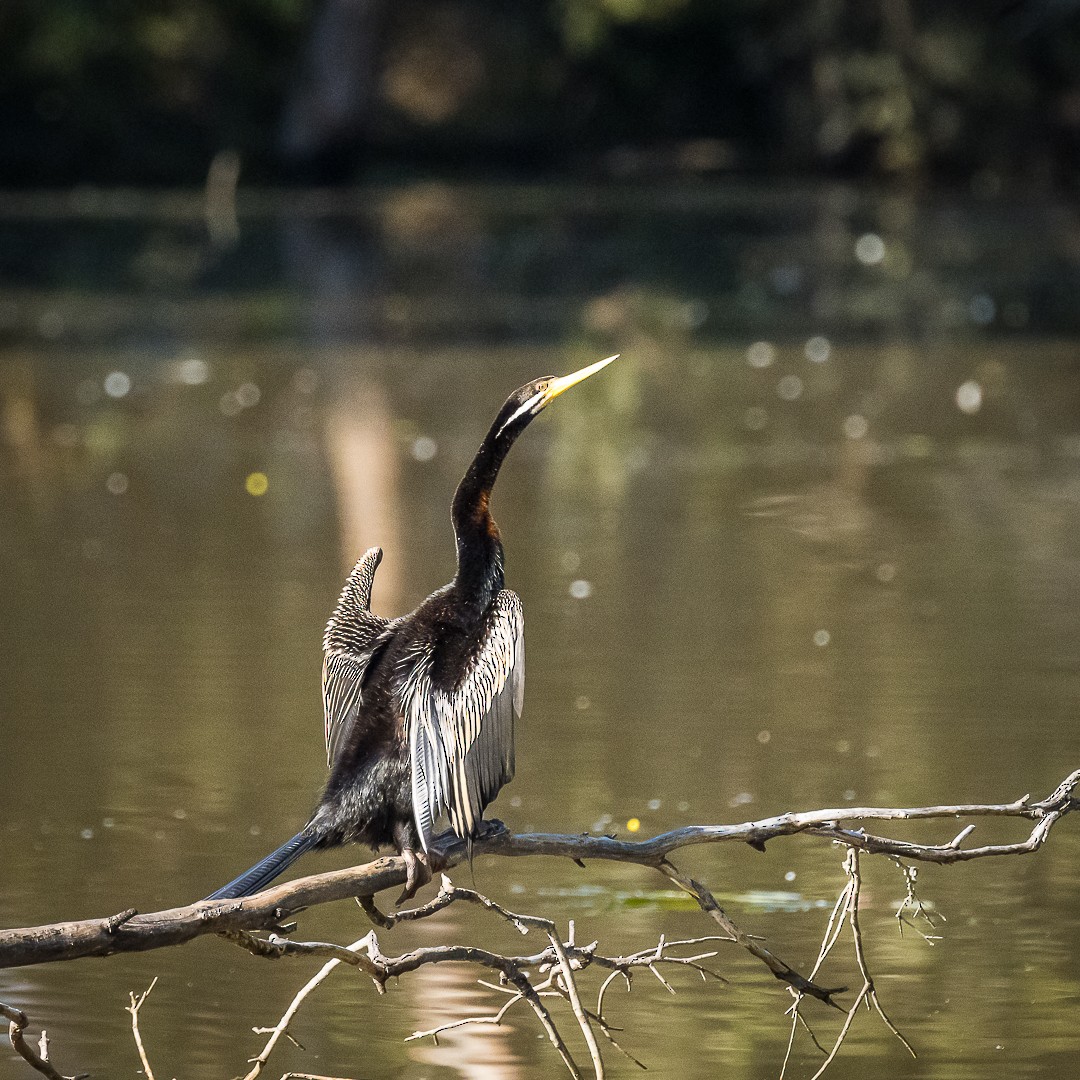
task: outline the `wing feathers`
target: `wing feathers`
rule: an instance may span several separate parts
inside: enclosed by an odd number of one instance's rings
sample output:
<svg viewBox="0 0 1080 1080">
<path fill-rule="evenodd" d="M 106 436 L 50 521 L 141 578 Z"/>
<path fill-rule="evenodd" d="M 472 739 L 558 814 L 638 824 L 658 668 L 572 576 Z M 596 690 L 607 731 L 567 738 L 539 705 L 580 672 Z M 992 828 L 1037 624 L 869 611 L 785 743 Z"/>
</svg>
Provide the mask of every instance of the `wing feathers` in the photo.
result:
<svg viewBox="0 0 1080 1080">
<path fill-rule="evenodd" d="M 496 599 L 481 646 L 458 685 L 449 691 L 432 687 L 431 674 L 433 660 L 431 646 L 408 657 L 402 695 L 410 744 L 414 817 L 425 851 L 436 819 L 445 812 L 455 832 L 463 837 L 476 835 L 485 808 L 514 774 L 514 725 L 521 712 L 524 674 L 523 617 L 518 596 L 504 589 Z"/>
<path fill-rule="evenodd" d="M 387 621 L 371 613 L 370 600 L 373 577 L 382 557 L 381 548 L 371 548 L 357 563 L 347 579 L 324 633 L 323 695 L 324 699 L 324 727 L 328 764 L 333 766 L 361 705 L 363 681 L 370 662 L 384 640 Z"/>
</svg>

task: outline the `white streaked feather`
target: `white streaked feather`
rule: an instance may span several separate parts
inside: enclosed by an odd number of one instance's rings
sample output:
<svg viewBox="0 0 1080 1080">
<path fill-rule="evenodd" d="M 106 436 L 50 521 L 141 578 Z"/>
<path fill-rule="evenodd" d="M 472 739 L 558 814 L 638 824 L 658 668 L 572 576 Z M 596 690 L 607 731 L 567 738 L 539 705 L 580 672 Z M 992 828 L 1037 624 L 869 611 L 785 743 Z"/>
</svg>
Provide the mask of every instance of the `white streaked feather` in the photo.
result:
<svg viewBox="0 0 1080 1080">
<path fill-rule="evenodd" d="M 496 599 L 484 639 L 469 670 L 450 693 L 431 686 L 432 648 L 429 644 L 404 659 L 401 690 L 412 766 L 412 790 L 414 818 L 425 851 L 437 817 L 446 812 L 454 831 L 461 837 L 475 835 L 485 807 L 492 801 L 500 788 L 512 778 L 514 770 L 514 724 L 521 714 L 524 680 L 523 617 L 520 601 L 515 594 L 504 589 Z"/>
</svg>

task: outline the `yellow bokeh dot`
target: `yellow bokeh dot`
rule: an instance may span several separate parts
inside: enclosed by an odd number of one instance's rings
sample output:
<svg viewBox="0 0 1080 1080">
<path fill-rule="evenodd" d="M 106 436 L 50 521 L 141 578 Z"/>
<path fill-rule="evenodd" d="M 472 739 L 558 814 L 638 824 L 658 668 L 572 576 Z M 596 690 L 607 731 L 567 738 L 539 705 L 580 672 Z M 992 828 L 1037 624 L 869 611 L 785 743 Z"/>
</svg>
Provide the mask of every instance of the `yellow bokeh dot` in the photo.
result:
<svg viewBox="0 0 1080 1080">
<path fill-rule="evenodd" d="M 626 822 L 626 829 L 633 834 L 640 830 L 641 824 L 640 820 L 634 816 Z"/>
<path fill-rule="evenodd" d="M 245 484 L 245 488 L 249 495 L 258 497 L 263 495 L 267 492 L 269 484 L 266 474 L 261 472 L 253 472 L 246 477 Z"/>
</svg>

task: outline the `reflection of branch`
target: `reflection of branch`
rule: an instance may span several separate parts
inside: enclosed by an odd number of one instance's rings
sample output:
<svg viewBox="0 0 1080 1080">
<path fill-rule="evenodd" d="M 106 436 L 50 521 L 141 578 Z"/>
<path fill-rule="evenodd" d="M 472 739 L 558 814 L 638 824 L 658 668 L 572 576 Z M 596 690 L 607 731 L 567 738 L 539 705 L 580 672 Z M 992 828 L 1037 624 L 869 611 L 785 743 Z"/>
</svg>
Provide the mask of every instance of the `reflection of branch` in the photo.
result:
<svg viewBox="0 0 1080 1080">
<path fill-rule="evenodd" d="M 34 1069 L 51 1080 L 84 1080 L 90 1074 L 84 1073 L 69 1078 L 58 1072 L 49 1060 L 47 1035 L 43 1029 L 39 1042 L 39 1047 L 37 1051 L 26 1041 L 23 1034 L 29 1023 L 27 1015 L 20 1010 L 0 1002 L 0 1015 L 9 1021 L 8 1035 L 12 1048 Z"/>
<path fill-rule="evenodd" d="M 794 1003 L 789 1011 L 792 1021 L 780 1078 L 784 1077 L 789 1063 L 798 1026 L 804 1027 L 815 1047 L 824 1055 L 824 1060 L 811 1080 L 818 1080 L 834 1060 L 846 1038 L 859 1008 L 865 1000 L 872 1005 L 888 1029 L 915 1058 L 914 1049 L 889 1018 L 879 1000 L 874 982 L 868 967 L 863 946 L 859 905 L 861 890 L 860 849 L 848 847 L 844 867 L 848 880 L 830 914 L 817 959 L 810 975 L 812 980 L 838 941 L 846 921 L 851 928 L 856 962 L 863 981 L 855 1000 L 847 1012 L 843 1024 L 831 1050 L 826 1052 L 799 1010 L 804 994 L 791 987 Z M 914 874 L 908 874 L 910 868 L 902 867 L 908 882 L 908 895 L 901 904 L 899 914 L 909 902 L 919 903 L 914 896 Z"/>
</svg>

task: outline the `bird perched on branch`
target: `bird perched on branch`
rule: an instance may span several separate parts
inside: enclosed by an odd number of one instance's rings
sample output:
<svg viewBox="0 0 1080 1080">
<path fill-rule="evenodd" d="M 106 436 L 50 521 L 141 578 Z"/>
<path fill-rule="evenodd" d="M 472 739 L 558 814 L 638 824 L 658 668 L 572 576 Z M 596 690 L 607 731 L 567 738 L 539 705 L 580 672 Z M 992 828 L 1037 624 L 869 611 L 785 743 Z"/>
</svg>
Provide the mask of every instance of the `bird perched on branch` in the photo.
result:
<svg viewBox="0 0 1080 1080">
<path fill-rule="evenodd" d="M 437 820 L 445 814 L 455 834 L 469 844 L 483 832 L 483 810 L 514 775 L 514 726 L 521 713 L 524 683 L 523 612 L 517 595 L 504 588 L 503 545 L 488 505 L 498 471 L 513 443 L 530 422 L 560 394 L 604 368 L 614 356 L 566 376 L 541 378 L 518 389 L 504 403 L 455 493 L 451 513 L 457 548 L 457 571 L 452 582 L 432 594 L 412 613 L 389 621 L 370 611 L 371 586 L 383 552 L 371 548 L 350 573 L 324 635 L 323 695 L 329 779 L 309 823 L 297 835 L 207 899 L 236 898 L 258 892 L 308 850 L 350 842 L 396 847 L 407 863 L 406 899 L 432 876 L 427 860 Z"/>
</svg>

